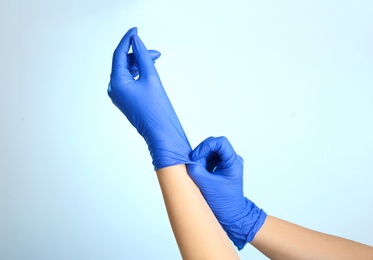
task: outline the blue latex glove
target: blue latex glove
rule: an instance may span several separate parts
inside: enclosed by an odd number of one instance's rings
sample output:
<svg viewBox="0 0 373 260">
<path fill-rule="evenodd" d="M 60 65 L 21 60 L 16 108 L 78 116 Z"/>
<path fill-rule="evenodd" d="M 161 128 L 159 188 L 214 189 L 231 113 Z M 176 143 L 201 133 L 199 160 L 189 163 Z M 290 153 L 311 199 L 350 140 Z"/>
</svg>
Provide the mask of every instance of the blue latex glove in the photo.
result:
<svg viewBox="0 0 373 260">
<path fill-rule="evenodd" d="M 190 176 L 199 188 L 216 217 L 230 238 L 240 251 L 249 241 L 250 243 L 265 221 L 266 213 L 245 197 L 243 193 L 243 159 L 237 155 L 226 137 L 221 137 L 215 138 L 211 137 L 205 140 L 194 149 L 190 155 L 191 160 L 196 163 L 188 165 L 188 172 Z"/>
<path fill-rule="evenodd" d="M 145 140 L 153 160 L 155 170 L 169 166 L 188 163 L 190 162 L 189 155 L 191 148 L 183 129 L 167 95 L 162 85 L 161 81 L 155 68 L 151 52 L 150 54 L 141 40 L 137 35 L 137 28 L 131 28 L 124 36 L 114 52 L 110 84 L 108 88 L 108 93 L 113 102 L 122 112 Z M 128 54 L 131 44 L 132 46 L 133 54 Z M 154 52 L 153 58 L 157 56 Z M 135 79 L 138 74 L 139 78 Z"/>
</svg>

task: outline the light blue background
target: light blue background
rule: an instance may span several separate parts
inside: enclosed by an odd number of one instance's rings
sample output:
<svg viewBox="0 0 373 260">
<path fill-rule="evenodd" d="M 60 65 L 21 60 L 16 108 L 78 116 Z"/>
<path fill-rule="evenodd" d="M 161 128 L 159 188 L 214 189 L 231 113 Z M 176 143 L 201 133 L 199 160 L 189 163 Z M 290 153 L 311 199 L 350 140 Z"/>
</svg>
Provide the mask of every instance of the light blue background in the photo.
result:
<svg viewBox="0 0 373 260">
<path fill-rule="evenodd" d="M 160 190 L 145 143 L 106 95 L 113 51 L 123 34 L 131 27 L 138 26 L 140 35 L 148 47 L 161 51 L 162 55 L 156 66 L 193 147 L 208 136 L 226 135 L 245 161 L 245 194 L 270 214 L 310 228 L 373 245 L 373 34 L 372 1 L 183 1 L 57 0 L 1 1 L 0 15 L 1 19 L 0 174 L 0 260 L 42 259 L 180 259 L 179 253 L 168 220 Z M 249 245 L 240 254 L 243 259 L 266 259 Z"/>
</svg>

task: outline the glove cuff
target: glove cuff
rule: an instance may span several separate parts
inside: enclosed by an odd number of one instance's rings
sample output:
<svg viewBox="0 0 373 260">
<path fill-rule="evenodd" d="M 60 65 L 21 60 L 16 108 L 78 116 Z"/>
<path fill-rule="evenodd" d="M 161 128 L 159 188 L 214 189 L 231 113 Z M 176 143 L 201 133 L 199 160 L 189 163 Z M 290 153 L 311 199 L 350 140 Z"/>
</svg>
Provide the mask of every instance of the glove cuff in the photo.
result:
<svg viewBox="0 0 373 260">
<path fill-rule="evenodd" d="M 192 150 L 190 145 L 185 135 L 184 136 L 180 135 L 182 136 L 172 137 L 175 139 L 168 141 L 170 140 L 165 141 L 161 140 L 154 142 L 147 142 L 149 151 L 152 158 L 152 161 L 155 171 L 159 169 L 174 165 L 191 163 L 189 155 Z"/>
<path fill-rule="evenodd" d="M 239 250 L 242 250 L 246 244 L 252 241 L 257 233 L 264 223 L 267 215 L 263 210 L 259 208 L 252 202 L 245 197 L 246 203 L 246 207 L 242 218 L 232 223 L 219 222 L 223 228 L 226 232 L 228 236 Z"/>
</svg>

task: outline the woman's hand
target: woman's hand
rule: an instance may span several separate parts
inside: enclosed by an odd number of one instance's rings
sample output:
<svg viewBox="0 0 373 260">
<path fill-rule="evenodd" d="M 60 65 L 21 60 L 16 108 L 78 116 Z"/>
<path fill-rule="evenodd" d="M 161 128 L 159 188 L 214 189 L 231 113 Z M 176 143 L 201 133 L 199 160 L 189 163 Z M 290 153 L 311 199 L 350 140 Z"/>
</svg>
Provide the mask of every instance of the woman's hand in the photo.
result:
<svg viewBox="0 0 373 260">
<path fill-rule="evenodd" d="M 170 101 L 163 87 L 158 74 L 155 68 L 153 59 L 159 57 L 160 53 L 153 51 L 148 51 L 143 43 L 137 34 L 137 28 L 131 28 L 125 35 L 114 52 L 110 84 L 108 88 L 108 93 L 113 102 L 124 114 L 145 140 L 147 144 L 152 157 L 155 170 L 173 165 L 189 163 L 189 155 L 191 148 L 183 129 Z M 133 54 L 128 54 L 131 44 L 132 46 Z M 134 78 L 139 75 L 138 79 Z"/>
<path fill-rule="evenodd" d="M 252 241 L 255 235 L 264 223 L 266 217 L 266 213 L 245 197 L 243 193 L 243 160 L 234 150 L 227 138 L 223 137 L 214 138 L 210 137 L 205 140 L 193 150 L 190 156 L 191 160 L 197 164 L 188 164 L 188 172 L 190 176 L 200 189 L 204 197 L 218 220 L 230 238 L 240 250 L 244 247 L 246 243 Z"/>
</svg>

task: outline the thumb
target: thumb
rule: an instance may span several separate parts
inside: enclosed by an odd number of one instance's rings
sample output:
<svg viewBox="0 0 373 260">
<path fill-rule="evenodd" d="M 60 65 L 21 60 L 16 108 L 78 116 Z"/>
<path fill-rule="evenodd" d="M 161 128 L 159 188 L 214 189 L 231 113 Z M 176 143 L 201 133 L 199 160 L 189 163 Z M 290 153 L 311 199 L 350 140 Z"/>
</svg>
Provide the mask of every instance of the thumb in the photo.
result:
<svg viewBox="0 0 373 260">
<path fill-rule="evenodd" d="M 149 52 L 141 40 L 136 34 L 132 38 L 132 46 L 136 61 L 138 66 L 140 77 L 139 79 L 143 77 L 148 78 L 152 76 L 157 75 L 158 76 L 157 72 L 155 68 L 153 60 Z"/>
<path fill-rule="evenodd" d="M 139 71 L 137 62 L 135 58 L 134 53 L 130 53 L 127 55 L 128 65 L 128 69 L 133 77 L 135 77 L 139 75 Z M 155 59 L 156 61 L 161 55 L 161 53 L 155 50 L 149 50 L 149 53 L 154 63 L 155 63 Z"/>
<path fill-rule="evenodd" d="M 199 188 L 203 187 L 203 185 L 211 176 L 211 175 L 205 168 L 202 164 L 198 163 L 193 163 L 195 164 L 187 164 L 187 169 L 188 173 L 191 178 L 196 184 Z"/>
</svg>

